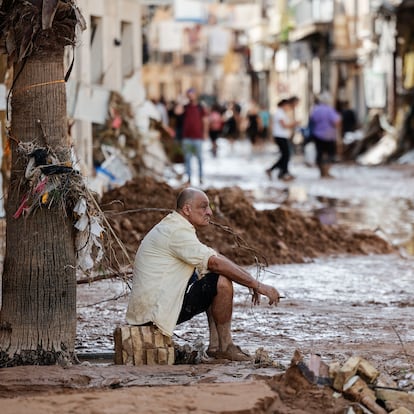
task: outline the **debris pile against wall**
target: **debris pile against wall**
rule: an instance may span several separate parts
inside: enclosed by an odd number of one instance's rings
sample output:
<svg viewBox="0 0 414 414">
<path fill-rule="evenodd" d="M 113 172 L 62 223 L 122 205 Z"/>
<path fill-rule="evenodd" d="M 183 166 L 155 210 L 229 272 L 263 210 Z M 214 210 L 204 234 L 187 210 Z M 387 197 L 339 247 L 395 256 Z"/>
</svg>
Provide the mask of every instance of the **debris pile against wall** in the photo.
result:
<svg viewBox="0 0 414 414">
<path fill-rule="evenodd" d="M 108 110 L 108 117 L 105 125 L 100 125 L 96 124 L 93 131 L 94 141 L 94 149 L 93 156 L 95 165 L 101 165 L 107 158 L 104 148 L 109 146 L 118 149 L 127 158 L 139 161 L 143 154 L 142 141 L 142 136 L 135 124 L 134 115 L 129 104 L 124 100 L 120 94 L 113 92 L 110 98 Z M 139 168 L 139 165 L 134 165 L 134 167 Z"/>
<path fill-rule="evenodd" d="M 100 196 L 110 189 L 121 186 L 126 182 L 134 177 L 149 175 L 161 178 L 167 166 L 174 170 L 171 162 L 168 158 L 167 150 L 174 142 L 161 123 L 151 118 L 144 112 L 138 115 L 119 93 L 112 92 L 108 104 L 108 115 L 105 125 L 95 124 L 93 131 L 93 160 L 96 175 L 89 180 L 90 187 Z M 138 128 L 136 117 L 148 118 L 149 127 L 147 132 Z"/>
<path fill-rule="evenodd" d="M 272 210 L 259 211 L 254 208 L 252 202 L 242 190 L 236 187 L 207 190 L 214 216 L 210 225 L 198 232 L 200 240 L 241 265 L 264 264 L 301 263 L 322 255 L 343 254 L 385 254 L 393 252 L 393 247 L 386 241 L 370 231 L 362 231 L 356 232 L 347 227 L 339 225 L 326 226 L 322 224 L 317 217 L 285 206 Z M 164 182 L 159 182 L 149 177 L 132 179 L 123 186 L 105 193 L 101 203 L 101 207 L 115 232 L 124 245 L 132 261 L 142 239 L 149 230 L 170 211 L 175 208 L 176 197 L 180 189 L 174 189 Z M 117 257 L 121 260 L 123 255 L 118 251 Z M 112 248 L 117 252 L 117 245 Z"/>
<path fill-rule="evenodd" d="M 128 180 L 137 175 L 143 167 L 143 163 L 142 159 L 144 150 L 142 144 L 142 136 L 136 127 L 133 114 L 130 105 L 124 100 L 120 94 L 113 92 L 110 97 L 108 105 L 108 113 L 106 125 L 95 124 L 93 130 L 93 161 L 95 168 L 95 177 L 89 180 L 91 188 L 101 196 L 103 192 L 123 184 Z"/>
</svg>

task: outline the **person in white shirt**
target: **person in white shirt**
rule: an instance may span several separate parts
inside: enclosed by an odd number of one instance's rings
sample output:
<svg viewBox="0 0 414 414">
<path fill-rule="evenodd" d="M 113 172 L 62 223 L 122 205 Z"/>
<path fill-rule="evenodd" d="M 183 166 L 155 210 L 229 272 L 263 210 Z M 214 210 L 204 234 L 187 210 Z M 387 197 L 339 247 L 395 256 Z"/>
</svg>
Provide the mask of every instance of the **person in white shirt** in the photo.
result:
<svg viewBox="0 0 414 414">
<path fill-rule="evenodd" d="M 203 191 L 189 187 L 183 190 L 178 196 L 176 209 L 157 224 L 144 238 L 136 254 L 132 290 L 129 301 L 126 317 L 127 322 L 132 325 L 141 325 L 154 324 L 164 335 L 172 336 L 175 326 L 203 312 L 207 312 L 210 335 L 207 353 L 210 357 L 229 359 L 235 361 L 246 361 L 251 359 L 250 355 L 243 351 L 232 342 L 231 324 L 233 305 L 233 282 L 252 289 L 253 295 L 252 300 L 254 304 L 260 303 L 260 294 L 268 297 L 270 305 L 279 303 L 279 293 L 274 287 L 259 282 L 245 270 L 227 258 L 199 241 L 196 234 L 196 229 L 209 225 L 212 214 L 208 198 Z"/>
<path fill-rule="evenodd" d="M 275 112 L 273 116 L 272 129 L 272 134 L 280 152 L 280 157 L 271 167 L 266 170 L 267 175 L 271 180 L 273 170 L 279 169 L 278 178 L 286 181 L 291 181 L 294 177 L 289 172 L 290 150 L 290 145 L 289 140 L 292 134 L 292 129 L 298 125 L 295 120 L 290 119 L 289 115 L 290 101 L 289 99 L 282 99 L 278 104 Z"/>
</svg>

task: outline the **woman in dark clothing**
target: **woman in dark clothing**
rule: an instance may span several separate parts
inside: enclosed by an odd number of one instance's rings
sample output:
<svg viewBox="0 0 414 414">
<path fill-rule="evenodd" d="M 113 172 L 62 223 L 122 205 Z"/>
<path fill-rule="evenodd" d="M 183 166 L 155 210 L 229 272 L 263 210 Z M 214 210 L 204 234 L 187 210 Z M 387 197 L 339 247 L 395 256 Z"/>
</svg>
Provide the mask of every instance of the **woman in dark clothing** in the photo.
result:
<svg viewBox="0 0 414 414">
<path fill-rule="evenodd" d="M 260 119 L 258 110 L 257 105 L 253 102 L 251 106 L 246 115 L 247 121 L 246 135 L 247 135 L 253 146 L 256 145 L 259 137 L 260 127 Z"/>
</svg>

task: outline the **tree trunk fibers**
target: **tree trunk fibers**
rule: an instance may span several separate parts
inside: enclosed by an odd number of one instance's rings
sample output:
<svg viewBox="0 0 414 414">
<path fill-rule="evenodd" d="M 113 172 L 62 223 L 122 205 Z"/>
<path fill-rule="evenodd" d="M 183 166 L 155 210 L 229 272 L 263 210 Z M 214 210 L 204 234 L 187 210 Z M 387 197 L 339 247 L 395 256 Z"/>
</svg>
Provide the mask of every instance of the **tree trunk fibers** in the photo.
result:
<svg viewBox="0 0 414 414">
<path fill-rule="evenodd" d="M 25 155 L 17 151 L 18 143 L 32 143 L 38 147 L 51 148 L 59 157 L 59 162 L 70 160 L 70 147 L 67 134 L 66 99 L 62 50 L 27 58 L 25 62 L 14 67 L 15 84 L 13 88 L 11 103 L 12 113 L 11 134 L 12 162 L 10 186 L 6 211 L 6 251 L 4 265 L 2 307 L 0 314 L 0 366 L 43 364 L 52 364 L 73 359 L 76 330 L 76 263 L 72 220 L 60 203 L 48 207 L 40 206 L 30 213 L 17 218 L 13 217 L 29 187 L 24 175 L 28 159 Z"/>
</svg>

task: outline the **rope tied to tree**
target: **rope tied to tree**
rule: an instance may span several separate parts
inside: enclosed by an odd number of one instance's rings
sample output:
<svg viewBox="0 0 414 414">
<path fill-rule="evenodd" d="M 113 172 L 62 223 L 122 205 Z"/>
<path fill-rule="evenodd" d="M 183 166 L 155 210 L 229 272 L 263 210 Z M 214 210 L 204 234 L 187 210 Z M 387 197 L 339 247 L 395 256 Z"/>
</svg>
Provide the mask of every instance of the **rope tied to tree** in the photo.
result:
<svg viewBox="0 0 414 414">
<path fill-rule="evenodd" d="M 14 96 L 24 92 L 28 92 L 31 89 L 38 87 L 44 86 L 57 84 L 61 83 L 65 83 L 65 80 L 63 79 L 58 79 L 60 80 L 56 80 L 38 83 L 22 87 L 16 90 L 13 90 L 13 94 Z"/>
</svg>

